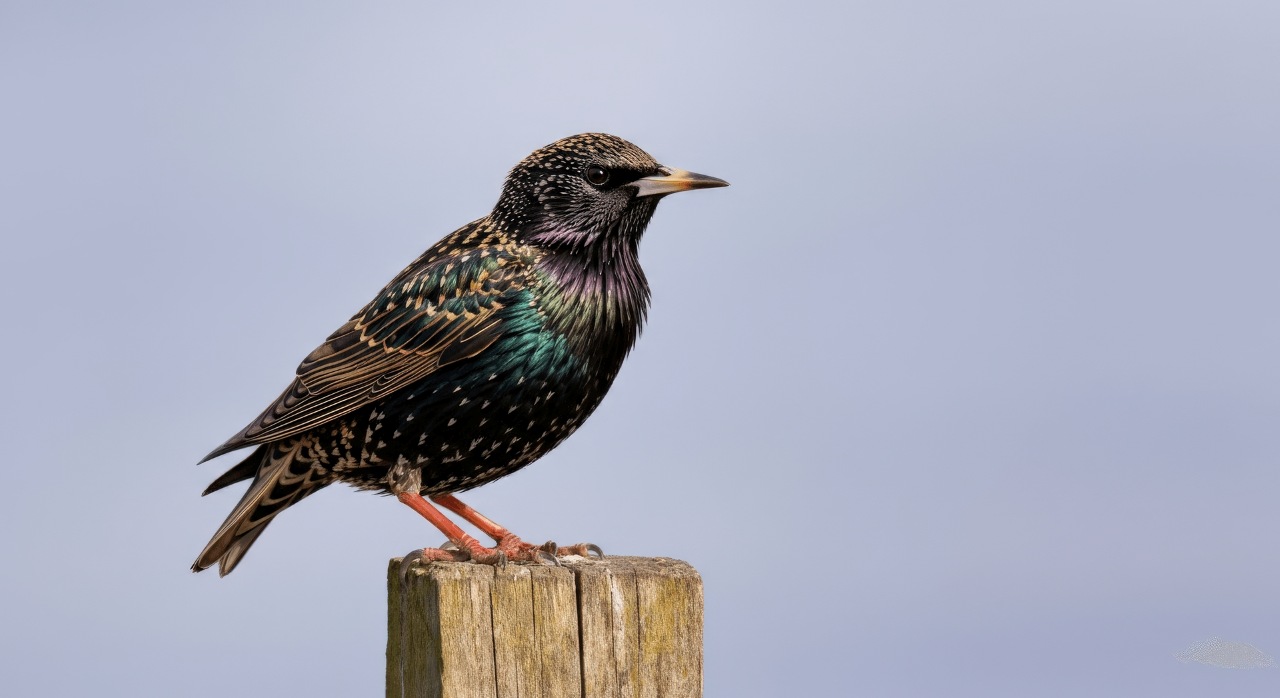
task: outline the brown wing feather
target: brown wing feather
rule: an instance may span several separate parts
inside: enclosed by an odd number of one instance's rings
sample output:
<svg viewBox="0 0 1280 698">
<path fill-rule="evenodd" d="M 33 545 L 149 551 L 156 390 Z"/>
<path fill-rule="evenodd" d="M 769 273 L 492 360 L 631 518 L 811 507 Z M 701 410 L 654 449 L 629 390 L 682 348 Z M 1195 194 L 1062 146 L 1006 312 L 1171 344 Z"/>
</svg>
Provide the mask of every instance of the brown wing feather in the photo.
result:
<svg viewBox="0 0 1280 698">
<path fill-rule="evenodd" d="M 430 265 L 415 276 L 400 275 L 377 299 L 335 332 L 301 362 L 294 380 L 275 402 L 243 430 L 208 455 L 204 461 L 242 447 L 280 440 L 306 431 L 375 402 L 430 375 L 441 366 L 478 355 L 503 336 L 504 326 L 499 312 L 523 289 L 523 277 L 511 258 L 498 254 L 472 255 L 471 265 Z M 442 283 L 468 292 L 437 293 Z"/>
</svg>

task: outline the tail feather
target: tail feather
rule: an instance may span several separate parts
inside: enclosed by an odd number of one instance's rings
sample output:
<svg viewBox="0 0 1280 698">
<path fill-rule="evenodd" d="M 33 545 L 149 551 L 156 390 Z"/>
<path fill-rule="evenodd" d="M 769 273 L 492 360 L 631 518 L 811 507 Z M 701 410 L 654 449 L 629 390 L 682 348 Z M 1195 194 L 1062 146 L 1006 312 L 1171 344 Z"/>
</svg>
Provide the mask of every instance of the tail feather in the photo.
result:
<svg viewBox="0 0 1280 698">
<path fill-rule="evenodd" d="M 197 573 L 218 563 L 220 576 L 228 575 L 238 564 L 245 553 L 274 517 L 296 502 L 329 484 L 331 480 L 314 470 L 310 461 L 299 458 L 300 444 L 294 442 L 284 446 L 267 446 L 254 453 L 260 459 L 255 464 L 253 455 L 215 481 L 206 492 L 210 492 L 256 474 L 250 487 L 195 561 L 192 568 Z"/>
<path fill-rule="evenodd" d="M 249 548 L 256 540 L 270 523 L 270 518 L 256 527 L 235 538 L 217 560 L 219 565 L 219 576 L 227 576 L 237 565 Z M 208 564 L 212 564 L 211 560 Z"/>
<path fill-rule="evenodd" d="M 232 484 L 252 478 L 256 475 L 268 449 L 268 445 L 262 445 L 253 451 L 250 455 L 216 479 L 202 492 L 203 496 L 222 489 Z"/>
</svg>

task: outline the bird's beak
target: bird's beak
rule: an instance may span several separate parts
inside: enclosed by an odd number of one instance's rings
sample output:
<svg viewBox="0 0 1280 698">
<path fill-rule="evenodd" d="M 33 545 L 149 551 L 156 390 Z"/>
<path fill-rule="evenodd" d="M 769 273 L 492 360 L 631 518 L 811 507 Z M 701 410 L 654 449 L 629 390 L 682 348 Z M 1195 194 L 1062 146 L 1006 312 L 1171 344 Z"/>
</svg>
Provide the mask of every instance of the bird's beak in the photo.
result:
<svg viewBox="0 0 1280 698">
<path fill-rule="evenodd" d="M 631 183 L 637 190 L 637 197 L 658 196 L 687 190 L 728 186 L 729 183 L 718 178 L 699 174 L 676 168 L 662 167 L 659 175 L 641 178 Z"/>
</svg>

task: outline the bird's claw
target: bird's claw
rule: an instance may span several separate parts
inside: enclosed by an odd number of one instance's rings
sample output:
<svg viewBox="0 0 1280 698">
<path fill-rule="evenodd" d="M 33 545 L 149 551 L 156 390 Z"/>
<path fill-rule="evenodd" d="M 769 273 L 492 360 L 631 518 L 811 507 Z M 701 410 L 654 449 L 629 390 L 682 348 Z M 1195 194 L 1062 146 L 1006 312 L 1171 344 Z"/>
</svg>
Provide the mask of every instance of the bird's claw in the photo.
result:
<svg viewBox="0 0 1280 698">
<path fill-rule="evenodd" d="M 580 543 L 575 545 L 563 547 L 559 546 L 553 541 L 549 541 L 536 548 L 539 559 L 544 554 L 558 558 L 573 555 L 581 556 L 585 558 L 604 559 L 604 553 L 600 547 L 591 543 Z"/>
<path fill-rule="evenodd" d="M 467 562 L 490 565 L 500 569 L 513 561 L 531 562 L 548 566 L 560 566 L 559 558 L 575 554 L 586 558 L 603 559 L 604 555 L 600 547 L 594 544 L 582 543 L 561 548 L 553 540 L 538 546 L 526 543 L 513 535 L 507 535 L 493 548 L 486 548 L 473 541 L 464 541 L 464 545 L 453 541 L 446 541 L 437 548 L 428 548 L 412 551 L 403 558 L 400 564 L 401 579 L 407 581 L 412 569 L 430 561 Z"/>
<path fill-rule="evenodd" d="M 533 546 L 529 544 L 523 544 L 529 546 L 529 552 L 531 559 L 543 565 L 552 566 L 561 566 L 557 557 L 558 545 L 553 541 L 548 541 L 540 546 Z"/>
<path fill-rule="evenodd" d="M 603 559 L 604 553 L 600 547 L 591 543 L 581 543 L 570 546 L 561 547 L 556 551 L 559 556 L 576 555 L 586 558 Z"/>
<path fill-rule="evenodd" d="M 404 556 L 400 564 L 400 573 L 402 581 L 407 581 L 411 570 L 425 562 L 436 561 L 464 562 L 470 558 L 469 551 L 457 549 L 450 550 L 438 548 L 425 548 L 419 550 L 415 550 Z"/>
<path fill-rule="evenodd" d="M 403 557 L 400 566 L 400 576 L 401 580 L 407 582 L 411 570 L 421 562 L 423 558 L 421 550 L 416 550 Z"/>
</svg>

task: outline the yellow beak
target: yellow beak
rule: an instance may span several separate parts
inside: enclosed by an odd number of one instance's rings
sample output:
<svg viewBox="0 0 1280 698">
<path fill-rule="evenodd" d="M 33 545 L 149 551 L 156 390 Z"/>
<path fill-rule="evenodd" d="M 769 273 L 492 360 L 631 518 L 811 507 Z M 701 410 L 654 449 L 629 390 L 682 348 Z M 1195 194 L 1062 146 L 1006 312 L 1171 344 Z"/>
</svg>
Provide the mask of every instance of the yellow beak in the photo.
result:
<svg viewBox="0 0 1280 698">
<path fill-rule="evenodd" d="M 657 196 L 689 190 L 729 186 L 729 183 L 718 178 L 699 174 L 676 168 L 662 167 L 661 174 L 639 179 L 631 183 L 637 190 L 637 197 Z"/>
</svg>

